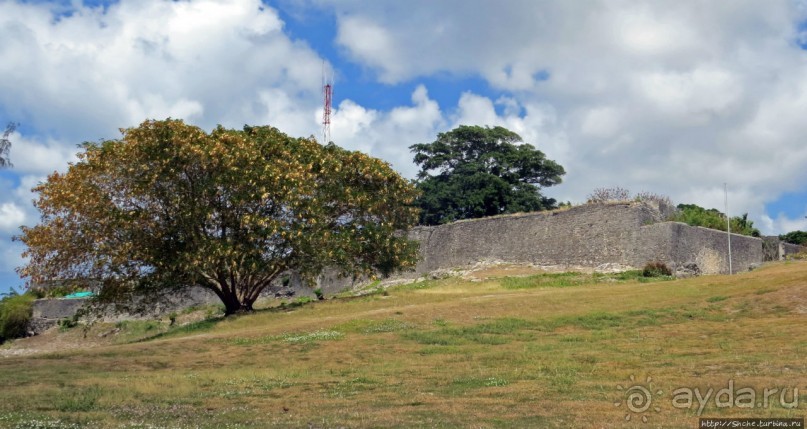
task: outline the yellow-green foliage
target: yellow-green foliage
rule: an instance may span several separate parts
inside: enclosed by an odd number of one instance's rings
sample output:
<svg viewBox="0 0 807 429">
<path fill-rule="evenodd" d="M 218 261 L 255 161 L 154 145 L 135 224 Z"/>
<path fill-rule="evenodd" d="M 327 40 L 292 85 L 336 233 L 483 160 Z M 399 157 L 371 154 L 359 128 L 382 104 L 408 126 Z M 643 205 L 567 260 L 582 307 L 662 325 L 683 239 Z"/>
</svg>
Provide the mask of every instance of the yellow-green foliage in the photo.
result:
<svg viewBox="0 0 807 429">
<path fill-rule="evenodd" d="M 122 139 L 84 144 L 78 160 L 66 173 L 54 173 L 35 189 L 42 218 L 37 226 L 24 228 L 20 240 L 28 247 L 24 254 L 30 260 L 21 273 L 35 283 L 55 278 L 88 279 L 100 283 L 99 299 L 120 302 L 137 302 L 146 308 L 164 292 L 177 293 L 183 286 L 196 285 L 212 290 L 222 299 L 228 314 L 251 310 L 261 291 L 288 269 L 310 278 L 327 266 L 352 275 L 383 273 L 415 264 L 417 244 L 397 233 L 417 223 L 417 209 L 412 206 L 417 193 L 412 184 L 397 174 L 387 163 L 362 153 L 344 150 L 334 145 L 322 146 L 312 139 L 293 138 L 268 125 L 234 130 L 219 127 L 209 133 L 178 120 L 146 121 L 138 127 L 124 130 Z M 141 295 L 141 300 L 133 300 L 131 295 Z"/>
<path fill-rule="evenodd" d="M 36 298 L 32 295 L 27 293 L 20 295 L 12 295 L 4 297 L 0 302 L 0 343 L 6 340 L 21 337 L 25 335 L 31 316 L 33 300 Z"/>
</svg>

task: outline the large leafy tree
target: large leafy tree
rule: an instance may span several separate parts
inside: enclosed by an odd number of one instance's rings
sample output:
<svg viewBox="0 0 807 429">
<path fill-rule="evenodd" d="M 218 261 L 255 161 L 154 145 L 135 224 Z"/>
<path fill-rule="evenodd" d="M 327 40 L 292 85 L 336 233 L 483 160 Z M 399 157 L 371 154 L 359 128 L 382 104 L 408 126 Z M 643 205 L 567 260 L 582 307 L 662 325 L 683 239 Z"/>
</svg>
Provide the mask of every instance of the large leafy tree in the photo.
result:
<svg viewBox="0 0 807 429">
<path fill-rule="evenodd" d="M 224 302 L 227 314 L 251 310 L 260 293 L 282 273 L 292 269 L 310 278 L 326 267 L 336 267 L 349 275 L 383 272 L 414 265 L 417 246 L 398 233 L 417 222 L 417 208 L 412 205 L 417 190 L 382 161 L 332 145 L 322 146 L 312 139 L 292 138 L 272 127 L 244 127 L 243 131 L 217 128 L 210 133 L 176 120 L 148 121 L 135 128 L 124 130 L 122 139 L 84 144 L 78 160 L 65 174 L 54 173 L 34 190 L 40 195 L 34 205 L 41 211 L 41 224 L 25 228 L 19 238 L 27 247 L 28 264 L 18 270 L 33 283 L 56 278 L 86 279 L 100 285 L 99 302 L 122 304 L 134 303 L 141 307 L 199 285 L 212 291 Z"/>
<path fill-rule="evenodd" d="M 556 201 L 541 194 L 541 188 L 558 184 L 565 173 L 563 167 L 551 160 L 532 145 L 523 143 L 519 135 L 502 127 L 459 126 L 453 130 L 439 134 L 434 142 L 411 145 L 410 149 L 415 153 L 414 162 L 421 167 L 416 184 L 421 191 L 418 203 L 421 209 L 420 223 L 434 225 L 462 219 L 476 218 L 506 213 L 534 211 L 555 208 Z"/>
</svg>

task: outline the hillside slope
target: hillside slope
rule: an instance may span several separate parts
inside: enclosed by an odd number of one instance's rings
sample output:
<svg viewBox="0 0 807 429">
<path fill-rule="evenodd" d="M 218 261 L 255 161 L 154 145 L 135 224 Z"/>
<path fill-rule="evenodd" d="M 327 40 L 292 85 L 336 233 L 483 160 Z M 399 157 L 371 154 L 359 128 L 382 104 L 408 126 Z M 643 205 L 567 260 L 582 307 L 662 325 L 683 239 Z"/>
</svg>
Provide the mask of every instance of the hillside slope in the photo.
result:
<svg viewBox="0 0 807 429">
<path fill-rule="evenodd" d="M 685 409 L 672 403 L 675 389 L 707 389 L 752 387 L 761 403 L 764 388 L 780 388 L 767 406 L 717 408 L 713 398 L 700 414 L 710 417 L 803 417 L 807 406 L 807 329 L 807 262 L 770 264 L 756 271 L 733 276 L 707 276 L 683 280 L 645 282 L 637 277 L 612 275 L 549 274 L 526 277 L 495 277 L 508 272 L 494 270 L 482 281 L 451 279 L 418 283 L 359 298 L 346 298 L 266 310 L 252 315 L 200 323 L 130 344 L 99 344 L 96 335 L 95 347 L 0 359 L 0 427 L 41 428 L 105 427 L 236 428 L 289 427 L 548 427 L 552 428 L 697 427 L 698 403 Z M 635 385 L 648 386 L 653 404 L 637 413 L 628 408 L 626 390 Z M 795 386 L 801 395 L 794 410 L 786 407 Z"/>
</svg>

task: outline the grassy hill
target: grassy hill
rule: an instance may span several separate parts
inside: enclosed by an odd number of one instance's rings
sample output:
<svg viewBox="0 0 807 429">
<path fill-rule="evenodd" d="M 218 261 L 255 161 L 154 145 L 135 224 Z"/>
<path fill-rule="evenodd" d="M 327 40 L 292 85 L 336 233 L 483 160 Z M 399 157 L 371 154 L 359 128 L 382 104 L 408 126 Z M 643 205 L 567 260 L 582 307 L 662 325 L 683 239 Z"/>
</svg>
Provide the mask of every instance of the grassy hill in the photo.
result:
<svg viewBox="0 0 807 429">
<path fill-rule="evenodd" d="M 120 344 L 100 344 L 99 334 L 110 326 L 96 326 L 84 336 L 80 328 L 19 341 L 7 347 L 23 349 L 36 341 L 84 341 L 96 347 L 0 359 L 0 427 L 39 428 L 112 427 L 138 428 L 389 427 L 546 427 L 550 428 L 697 427 L 698 403 L 689 408 L 675 407 L 672 393 L 680 388 L 718 391 L 732 383 L 733 390 L 752 387 L 761 403 L 764 388 L 778 388 L 767 406 L 717 408 L 713 397 L 701 412 L 704 417 L 804 417 L 807 400 L 807 262 L 787 262 L 738 275 L 649 282 L 632 275 L 541 274 L 524 277 L 507 277 L 518 272 L 501 269 L 479 274 L 476 280 L 450 279 L 406 285 L 371 295 L 268 309 L 252 315 L 204 322 L 176 328 L 153 324 L 119 326 L 112 342 L 146 339 Z M 626 401 L 633 385 L 646 386 L 653 402 L 644 412 L 631 412 Z M 793 386 L 800 390 L 795 410 L 780 405 L 780 391 L 785 391 L 785 402 L 792 402 Z"/>
</svg>

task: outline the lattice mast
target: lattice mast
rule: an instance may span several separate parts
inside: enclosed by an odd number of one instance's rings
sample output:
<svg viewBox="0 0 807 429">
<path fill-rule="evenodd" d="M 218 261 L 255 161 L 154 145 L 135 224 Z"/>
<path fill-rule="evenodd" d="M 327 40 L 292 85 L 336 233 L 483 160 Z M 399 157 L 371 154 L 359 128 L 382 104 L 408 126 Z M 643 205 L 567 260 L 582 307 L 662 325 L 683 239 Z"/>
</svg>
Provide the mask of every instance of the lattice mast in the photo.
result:
<svg viewBox="0 0 807 429">
<path fill-rule="evenodd" d="M 323 118 L 322 124 L 323 126 L 323 139 L 322 144 L 328 144 L 331 140 L 331 117 L 333 88 L 333 75 L 331 70 L 326 65 L 323 61 L 322 74 L 322 84 L 324 101 Z"/>
</svg>

